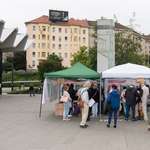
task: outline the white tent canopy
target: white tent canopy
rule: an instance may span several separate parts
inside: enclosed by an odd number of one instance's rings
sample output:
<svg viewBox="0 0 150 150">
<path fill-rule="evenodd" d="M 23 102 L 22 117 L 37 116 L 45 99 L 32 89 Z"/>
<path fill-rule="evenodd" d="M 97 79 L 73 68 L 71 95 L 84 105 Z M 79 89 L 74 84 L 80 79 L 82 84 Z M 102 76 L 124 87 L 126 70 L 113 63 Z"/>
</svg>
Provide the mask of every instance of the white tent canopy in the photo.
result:
<svg viewBox="0 0 150 150">
<path fill-rule="evenodd" d="M 101 78 L 150 78 L 150 68 L 140 65 L 129 63 L 125 64 L 117 66 L 116 66 L 103 72 L 102 73 L 102 74 Z"/>
</svg>

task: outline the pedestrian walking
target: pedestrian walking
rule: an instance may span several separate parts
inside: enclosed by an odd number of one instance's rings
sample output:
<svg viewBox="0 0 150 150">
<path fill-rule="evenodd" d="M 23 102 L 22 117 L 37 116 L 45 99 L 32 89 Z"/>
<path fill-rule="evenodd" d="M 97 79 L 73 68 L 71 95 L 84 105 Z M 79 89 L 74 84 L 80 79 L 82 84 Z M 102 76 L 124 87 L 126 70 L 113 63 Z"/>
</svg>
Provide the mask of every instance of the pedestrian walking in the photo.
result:
<svg viewBox="0 0 150 150">
<path fill-rule="evenodd" d="M 33 83 L 30 87 L 30 98 L 32 93 L 34 97 L 35 96 L 34 92 L 34 88 Z"/>
<path fill-rule="evenodd" d="M 116 91 L 117 87 L 114 83 L 111 87 L 112 91 L 110 92 L 107 98 L 107 103 L 110 103 L 111 105 L 111 110 L 109 112 L 108 122 L 107 127 L 110 127 L 112 115 L 114 111 L 114 126 L 112 127 L 116 128 L 117 126 L 117 113 L 119 109 L 120 105 L 120 96 L 118 92 Z"/>
<path fill-rule="evenodd" d="M 64 103 L 64 108 L 63 117 L 63 121 L 68 121 L 71 119 L 68 119 L 69 108 L 69 104 L 71 103 L 68 103 L 72 101 L 71 97 L 70 99 L 70 94 L 68 92 L 69 86 L 65 85 L 63 91 L 63 95 L 64 97 L 68 97 L 68 102 Z"/>
<path fill-rule="evenodd" d="M 80 127 L 85 128 L 89 125 L 86 125 L 87 115 L 88 117 L 89 105 L 89 98 L 87 89 L 89 89 L 89 83 L 87 82 L 85 82 L 83 86 L 83 88 L 80 94 L 82 99 L 83 104 L 84 102 L 84 107 L 82 109 L 82 120 L 80 124 Z"/>
</svg>

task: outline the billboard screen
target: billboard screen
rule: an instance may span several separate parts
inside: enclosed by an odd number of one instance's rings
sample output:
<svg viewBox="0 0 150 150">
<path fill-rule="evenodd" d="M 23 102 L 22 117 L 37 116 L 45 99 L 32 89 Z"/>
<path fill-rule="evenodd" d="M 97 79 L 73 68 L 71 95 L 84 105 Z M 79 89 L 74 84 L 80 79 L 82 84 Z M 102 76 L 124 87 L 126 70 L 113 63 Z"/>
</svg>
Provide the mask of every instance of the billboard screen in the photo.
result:
<svg viewBox="0 0 150 150">
<path fill-rule="evenodd" d="M 49 10 L 49 20 L 52 21 L 61 21 L 68 22 L 68 11 L 63 11 L 53 10 Z"/>
</svg>

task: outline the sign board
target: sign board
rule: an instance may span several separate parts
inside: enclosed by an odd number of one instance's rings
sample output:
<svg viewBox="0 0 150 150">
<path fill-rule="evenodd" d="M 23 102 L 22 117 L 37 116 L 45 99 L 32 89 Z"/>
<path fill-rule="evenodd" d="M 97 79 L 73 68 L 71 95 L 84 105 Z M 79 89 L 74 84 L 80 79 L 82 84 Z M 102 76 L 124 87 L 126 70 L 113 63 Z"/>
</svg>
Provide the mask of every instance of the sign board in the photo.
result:
<svg viewBox="0 0 150 150">
<path fill-rule="evenodd" d="M 97 22 L 97 71 L 100 73 L 115 66 L 115 36 L 114 25 L 114 21 L 111 19 L 103 20 L 99 19 Z"/>
<path fill-rule="evenodd" d="M 49 20 L 52 21 L 59 21 L 68 22 L 68 11 L 63 11 L 53 10 L 49 10 Z"/>
<path fill-rule="evenodd" d="M 65 79 L 63 78 L 58 78 L 57 80 L 57 84 L 58 83 L 64 84 L 65 83 Z"/>
<path fill-rule="evenodd" d="M 144 82 L 144 78 L 137 78 L 137 82 Z"/>
</svg>

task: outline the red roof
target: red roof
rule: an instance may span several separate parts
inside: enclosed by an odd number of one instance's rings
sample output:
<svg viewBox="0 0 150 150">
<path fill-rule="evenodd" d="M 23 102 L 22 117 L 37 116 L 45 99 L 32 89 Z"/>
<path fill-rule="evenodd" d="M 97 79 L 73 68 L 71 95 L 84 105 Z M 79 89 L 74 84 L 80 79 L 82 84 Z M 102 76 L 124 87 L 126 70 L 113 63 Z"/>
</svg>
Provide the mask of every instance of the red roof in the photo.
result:
<svg viewBox="0 0 150 150">
<path fill-rule="evenodd" d="M 33 20 L 27 22 L 24 24 L 31 23 L 46 23 L 53 24 L 57 25 L 55 24 L 60 25 L 67 25 L 65 26 L 76 25 L 81 26 L 88 27 L 88 25 L 87 20 L 77 20 L 79 19 L 75 20 L 74 18 L 69 19 L 68 22 L 58 22 L 60 21 L 55 22 L 49 21 L 49 17 L 44 15 L 45 16 L 42 16 Z"/>
</svg>

